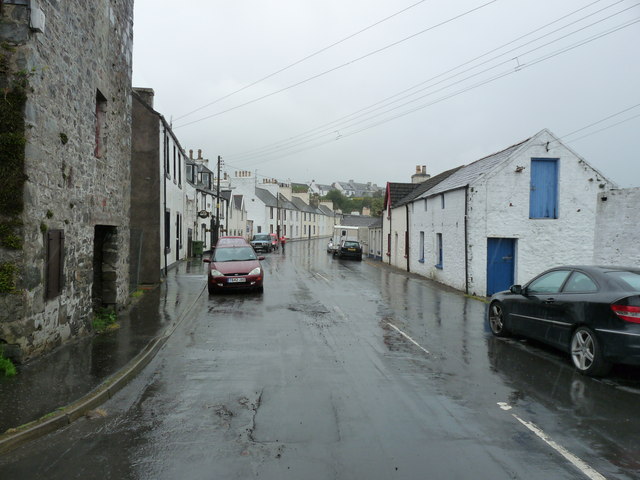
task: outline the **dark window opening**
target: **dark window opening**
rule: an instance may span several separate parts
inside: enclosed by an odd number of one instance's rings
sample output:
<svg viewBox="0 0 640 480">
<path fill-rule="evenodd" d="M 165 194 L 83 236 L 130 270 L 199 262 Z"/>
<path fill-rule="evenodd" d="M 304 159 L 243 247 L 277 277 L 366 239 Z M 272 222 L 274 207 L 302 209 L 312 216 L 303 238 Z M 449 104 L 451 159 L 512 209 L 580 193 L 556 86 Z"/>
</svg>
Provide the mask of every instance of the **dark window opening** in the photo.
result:
<svg viewBox="0 0 640 480">
<path fill-rule="evenodd" d="M 64 272 L 64 230 L 50 230 L 47 232 L 46 275 L 46 299 L 52 299 L 61 294 L 63 286 Z"/>
<path fill-rule="evenodd" d="M 95 124 L 95 147 L 94 156 L 101 159 L 106 153 L 106 129 L 107 107 L 107 101 L 103 94 L 98 90 L 96 90 Z"/>
</svg>

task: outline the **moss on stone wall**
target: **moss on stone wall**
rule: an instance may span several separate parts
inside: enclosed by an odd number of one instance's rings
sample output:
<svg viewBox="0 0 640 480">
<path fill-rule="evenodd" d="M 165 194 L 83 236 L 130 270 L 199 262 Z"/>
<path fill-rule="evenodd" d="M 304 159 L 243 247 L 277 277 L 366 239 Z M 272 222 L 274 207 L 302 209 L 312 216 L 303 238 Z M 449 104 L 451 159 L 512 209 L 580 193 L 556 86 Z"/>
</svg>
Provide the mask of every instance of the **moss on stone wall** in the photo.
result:
<svg viewBox="0 0 640 480">
<path fill-rule="evenodd" d="M 25 133 L 25 107 L 27 99 L 29 72 L 14 72 L 12 68 L 12 58 L 15 54 L 15 48 L 4 41 L 0 46 L 0 210 L 0 247 L 11 250 L 21 250 L 23 245 L 21 215 L 24 209 L 23 194 L 24 185 L 27 178 L 24 170 L 26 138 Z M 11 293 L 15 291 L 18 270 L 14 263 L 1 263 L 0 268 L 0 293 Z"/>
</svg>

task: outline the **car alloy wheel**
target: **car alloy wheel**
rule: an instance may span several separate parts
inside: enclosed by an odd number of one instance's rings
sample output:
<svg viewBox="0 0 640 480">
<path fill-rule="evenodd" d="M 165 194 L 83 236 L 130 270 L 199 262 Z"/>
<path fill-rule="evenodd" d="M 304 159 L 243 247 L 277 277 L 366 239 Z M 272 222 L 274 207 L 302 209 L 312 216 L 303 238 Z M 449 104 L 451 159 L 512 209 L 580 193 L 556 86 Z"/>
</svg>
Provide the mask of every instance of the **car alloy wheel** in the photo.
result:
<svg viewBox="0 0 640 480">
<path fill-rule="evenodd" d="M 599 342 L 594 332 L 590 329 L 586 327 L 578 327 L 572 335 L 570 350 L 572 360 L 574 365 L 579 372 L 585 375 L 592 376 L 601 376 L 607 374 L 612 365 L 604 359 Z"/>
<path fill-rule="evenodd" d="M 504 312 L 502 304 L 495 302 L 490 305 L 489 309 L 489 324 L 492 332 L 495 336 L 502 337 L 508 336 L 509 332 L 504 323 Z"/>
</svg>

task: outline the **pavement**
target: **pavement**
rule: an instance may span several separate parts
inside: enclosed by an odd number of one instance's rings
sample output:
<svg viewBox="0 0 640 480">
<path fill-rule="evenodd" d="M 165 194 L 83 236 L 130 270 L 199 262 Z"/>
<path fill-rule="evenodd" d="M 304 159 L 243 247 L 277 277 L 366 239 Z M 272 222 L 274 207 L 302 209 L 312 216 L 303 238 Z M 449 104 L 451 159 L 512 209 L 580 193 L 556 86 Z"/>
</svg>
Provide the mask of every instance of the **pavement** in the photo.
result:
<svg viewBox="0 0 640 480">
<path fill-rule="evenodd" d="M 205 272 L 201 259 L 196 258 L 191 261 L 183 261 L 170 270 L 164 282 L 133 301 L 129 307 L 118 315 L 119 329 L 109 333 L 87 337 L 60 347 L 42 357 L 18 367 L 18 375 L 10 378 L 0 378 L 0 433 L 0 454 L 5 453 L 22 444 L 69 424 L 97 407 L 110 398 L 144 368 L 160 349 L 180 322 L 190 311 L 206 289 Z"/>
</svg>

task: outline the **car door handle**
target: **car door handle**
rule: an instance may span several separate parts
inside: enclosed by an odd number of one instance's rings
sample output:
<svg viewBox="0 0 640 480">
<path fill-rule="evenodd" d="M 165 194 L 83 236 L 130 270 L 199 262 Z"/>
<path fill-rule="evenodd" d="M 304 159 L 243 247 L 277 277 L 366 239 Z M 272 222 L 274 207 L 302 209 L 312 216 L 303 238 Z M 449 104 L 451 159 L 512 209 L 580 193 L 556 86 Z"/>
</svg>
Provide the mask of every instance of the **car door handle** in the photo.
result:
<svg viewBox="0 0 640 480">
<path fill-rule="evenodd" d="M 546 304 L 550 304 L 555 302 L 555 299 L 553 298 L 548 298 L 544 300 L 545 305 Z"/>
</svg>

